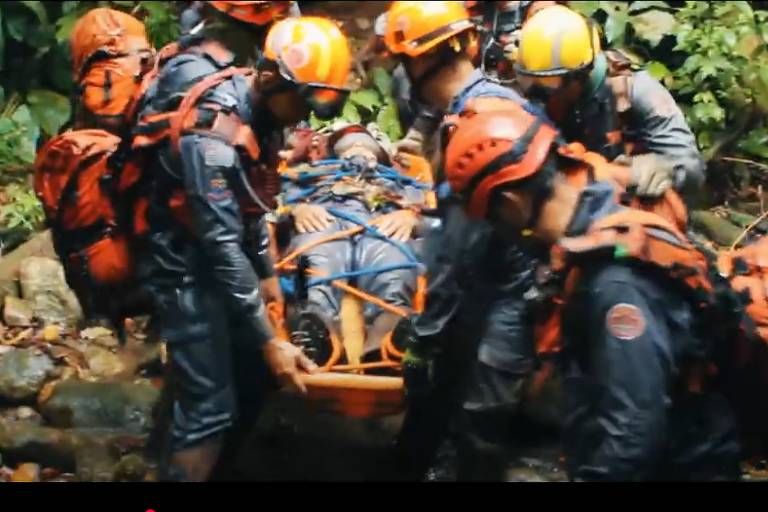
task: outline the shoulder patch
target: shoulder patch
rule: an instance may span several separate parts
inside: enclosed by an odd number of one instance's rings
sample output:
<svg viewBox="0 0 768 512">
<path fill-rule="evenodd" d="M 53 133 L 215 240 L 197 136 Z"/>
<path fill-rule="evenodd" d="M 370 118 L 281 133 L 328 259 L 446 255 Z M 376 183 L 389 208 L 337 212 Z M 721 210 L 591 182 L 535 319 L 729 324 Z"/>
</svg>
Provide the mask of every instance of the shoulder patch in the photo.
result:
<svg viewBox="0 0 768 512">
<path fill-rule="evenodd" d="M 642 311 L 636 306 L 625 303 L 619 303 L 610 308 L 606 315 L 606 327 L 608 332 L 613 336 L 621 340 L 630 341 L 635 339 L 642 335 L 645 331 L 646 325 L 646 321 Z"/>
<path fill-rule="evenodd" d="M 209 190 L 207 195 L 209 200 L 216 202 L 224 201 L 233 197 L 233 192 L 229 189 L 227 181 L 221 173 L 217 172 L 210 180 L 209 186 Z"/>
<path fill-rule="evenodd" d="M 222 142 L 211 140 L 201 141 L 204 161 L 206 166 L 215 167 L 224 167 L 226 168 L 235 166 L 235 150 L 230 146 Z"/>
</svg>

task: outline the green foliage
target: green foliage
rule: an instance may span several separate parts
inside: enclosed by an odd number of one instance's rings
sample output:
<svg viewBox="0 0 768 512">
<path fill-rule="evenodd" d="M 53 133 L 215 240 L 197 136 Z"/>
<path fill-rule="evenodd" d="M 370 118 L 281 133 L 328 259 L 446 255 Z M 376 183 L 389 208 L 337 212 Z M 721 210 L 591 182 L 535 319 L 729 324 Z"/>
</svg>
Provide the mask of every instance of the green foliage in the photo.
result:
<svg viewBox="0 0 768 512">
<path fill-rule="evenodd" d="M 44 224 L 44 214 L 42 206 L 32 190 L 26 185 L 15 183 L 8 186 L 5 191 L 8 201 L 8 203 L 0 207 L 0 228 L 7 232 L 12 230 L 25 239 L 42 228 Z"/>
<path fill-rule="evenodd" d="M 20 105 L 18 96 L 14 96 L 8 102 L 0 116 L 0 177 L 8 173 L 23 171 L 29 168 L 35 159 L 35 144 L 39 136 L 39 128 L 32 118 L 29 108 L 24 105 Z"/>
<path fill-rule="evenodd" d="M 697 138 L 706 159 L 711 160 L 723 155 L 736 155 L 749 158 L 768 158 L 768 50 L 768 12 L 753 8 L 749 1 L 709 2 L 689 1 L 679 8 L 674 8 L 667 1 L 602 2 L 572 2 L 573 8 L 602 22 L 605 44 L 627 50 L 630 54 L 644 58 L 648 72 L 667 86 L 676 95 Z"/>
<path fill-rule="evenodd" d="M 753 11 L 748 2 L 728 2 L 720 3 L 686 2 L 686 6 L 678 12 L 677 43 L 676 50 L 685 52 L 688 56 L 682 65 L 672 73 L 671 87 L 685 102 L 684 107 L 689 121 L 707 158 L 712 159 L 723 153 L 762 158 L 768 158 L 766 116 L 768 109 L 768 44 L 764 28 L 768 18 L 768 12 Z"/>
<path fill-rule="evenodd" d="M 35 158 L 36 149 L 41 142 L 41 138 L 55 135 L 69 122 L 72 111 L 70 100 L 74 85 L 68 38 L 77 19 L 89 9 L 100 6 L 107 6 L 128 12 L 145 21 L 149 36 L 156 46 L 164 45 L 177 37 L 178 27 L 174 3 L 151 1 L 121 1 L 107 2 L 85 1 L 0 1 L 0 184 L 9 184 L 3 193 L 7 202 L 0 207 L 0 243 L 7 248 L 9 238 L 19 242 L 42 226 L 43 214 L 41 206 L 27 184 L 27 177 Z"/>
<path fill-rule="evenodd" d="M 339 117 L 329 121 L 322 121 L 311 115 L 310 124 L 313 129 L 323 128 L 341 120 L 349 122 L 366 124 L 372 122 L 376 122 L 382 130 L 393 141 L 399 140 L 403 135 L 394 98 L 392 96 L 392 80 L 388 72 L 381 68 L 374 68 L 371 73 L 373 87 L 361 89 L 351 93 Z"/>
</svg>

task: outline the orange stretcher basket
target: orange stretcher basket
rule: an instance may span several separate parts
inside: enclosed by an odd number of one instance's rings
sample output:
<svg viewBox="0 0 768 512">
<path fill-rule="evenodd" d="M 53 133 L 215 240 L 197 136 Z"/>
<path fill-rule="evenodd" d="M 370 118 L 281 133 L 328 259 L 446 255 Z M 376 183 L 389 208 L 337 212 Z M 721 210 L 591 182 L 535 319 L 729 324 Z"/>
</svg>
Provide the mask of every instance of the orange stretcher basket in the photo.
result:
<svg viewBox="0 0 768 512">
<path fill-rule="evenodd" d="M 386 416 L 401 413 L 405 407 L 405 391 L 402 373 L 402 361 L 404 353 L 395 346 L 392 331 L 381 343 L 378 361 L 353 364 L 342 364 L 345 351 L 345 342 L 331 332 L 331 355 L 317 373 L 304 375 L 304 382 L 307 387 L 309 405 L 314 409 L 351 417 L 366 418 Z M 275 266 L 278 273 L 293 272 L 298 268 L 294 262 L 297 257 L 316 245 L 351 236 L 360 232 L 365 228 L 355 227 L 309 243 L 284 256 Z M 330 284 L 359 300 L 372 303 L 391 313 L 408 319 L 410 313 L 402 308 L 395 306 L 350 285 L 341 279 Z M 429 164 L 424 158 L 414 157 L 411 161 L 411 168 L 403 173 L 431 184 L 431 173 Z M 284 305 L 272 303 L 268 307 L 271 319 L 279 334 L 289 339 Z M 412 308 L 417 314 L 424 311 L 427 280 L 419 275 Z M 318 270 L 306 269 L 307 273 L 316 277 L 324 277 Z M 430 194 L 427 207 L 434 207 L 434 198 Z M 370 371 L 381 372 L 383 370 L 390 375 L 371 375 Z"/>
</svg>

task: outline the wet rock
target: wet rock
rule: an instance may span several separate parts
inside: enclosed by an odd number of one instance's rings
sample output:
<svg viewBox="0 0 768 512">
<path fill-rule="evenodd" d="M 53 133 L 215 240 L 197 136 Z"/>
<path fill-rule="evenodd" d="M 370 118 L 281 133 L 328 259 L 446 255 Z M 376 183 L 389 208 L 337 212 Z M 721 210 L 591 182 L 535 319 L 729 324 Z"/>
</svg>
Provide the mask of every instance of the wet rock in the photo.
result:
<svg viewBox="0 0 768 512">
<path fill-rule="evenodd" d="M 142 347 L 137 365 L 139 371 L 148 376 L 159 376 L 164 374 L 164 364 L 163 343 L 146 343 Z"/>
<path fill-rule="evenodd" d="M 5 297 L 9 296 L 13 297 L 20 298 L 20 291 L 19 286 L 17 280 L 13 279 L 7 279 L 3 280 L 0 280 L 0 301 L 4 301 Z"/>
<path fill-rule="evenodd" d="M 57 477 L 53 479 L 49 480 L 49 482 L 76 482 L 78 481 L 75 475 L 71 473 L 62 473 Z"/>
<path fill-rule="evenodd" d="M 62 472 L 55 468 L 46 467 L 42 470 L 40 476 L 42 481 L 50 481 L 59 478 Z"/>
<path fill-rule="evenodd" d="M 113 332 L 109 329 L 101 326 L 97 326 L 95 327 L 91 327 L 84 329 L 80 332 L 80 337 L 85 340 L 95 340 L 102 337 L 108 337 L 113 336 Z"/>
<path fill-rule="evenodd" d="M 143 436 L 125 434 L 111 437 L 108 444 L 112 454 L 117 458 L 133 453 L 143 452 L 146 446 L 147 438 Z"/>
<path fill-rule="evenodd" d="M 33 324 L 34 311 L 30 303 L 22 299 L 10 296 L 6 296 L 4 300 L 3 317 L 5 324 L 11 327 L 25 327 Z"/>
<path fill-rule="evenodd" d="M 112 455 L 104 439 L 96 437 L 82 437 L 75 454 L 76 464 L 76 470 L 75 474 L 78 480 L 92 482 L 106 482 L 111 481 L 114 473 L 114 468 L 117 461 Z"/>
<path fill-rule="evenodd" d="M 127 367 L 119 356 L 104 348 L 97 346 L 91 346 L 86 349 L 84 353 L 88 368 L 88 372 L 91 376 L 102 379 L 110 379 L 126 373 Z"/>
<path fill-rule="evenodd" d="M 64 428 L 120 428 L 123 432 L 140 433 L 150 431 L 152 418 L 152 409 L 159 395 L 159 391 L 147 382 L 132 383 L 124 382 L 85 382 L 74 380 L 60 382 L 54 389 L 49 399 L 41 405 L 42 415 L 51 425 Z"/>
<path fill-rule="evenodd" d="M 506 477 L 506 481 L 511 482 L 543 482 L 547 481 L 534 469 L 526 467 L 518 467 L 507 470 Z"/>
<path fill-rule="evenodd" d="M 14 472 L 11 479 L 12 482 L 39 482 L 41 469 L 39 465 L 32 463 L 26 463 L 18 466 Z"/>
<path fill-rule="evenodd" d="M 33 256 L 22 261 L 19 270 L 22 297 L 31 303 L 35 316 L 45 324 L 53 324 L 65 326 L 74 326 L 83 319 L 82 310 L 76 297 L 66 284 L 63 268 L 59 262 L 50 258 Z"/>
<path fill-rule="evenodd" d="M 61 345 L 56 345 L 49 348 L 49 355 L 58 362 L 60 362 L 72 368 L 79 368 L 84 370 L 89 366 L 86 358 L 82 352 L 69 346 Z"/>
<path fill-rule="evenodd" d="M 562 417 L 561 410 L 562 398 L 562 380 L 559 373 L 555 373 L 545 381 L 540 391 L 535 397 L 531 397 L 525 406 L 525 415 L 529 418 L 548 428 L 557 429 L 562 428 Z"/>
<path fill-rule="evenodd" d="M 131 454 L 123 457 L 114 468 L 112 478 L 114 481 L 129 482 L 135 482 L 144 481 L 149 471 L 149 467 L 145 460 L 138 454 Z"/>
<path fill-rule="evenodd" d="M 96 344 L 106 348 L 114 348 L 119 346 L 119 343 L 112 330 L 99 326 L 95 327 L 90 327 L 81 331 L 80 336 L 82 339 L 87 341 L 91 344 Z"/>
<path fill-rule="evenodd" d="M 38 425 L 42 425 L 42 418 L 39 413 L 32 408 L 27 406 L 23 406 L 19 407 L 0 411 L 0 421 L 15 422 L 25 422 L 29 424 Z"/>
<path fill-rule="evenodd" d="M 0 400 L 5 400 L 15 402 L 34 400 L 48 378 L 53 375 L 54 365 L 50 358 L 36 349 L 14 349 L 0 357 Z"/>
<path fill-rule="evenodd" d="M 61 328 L 56 325 L 47 325 L 43 330 L 43 340 L 48 343 L 53 343 L 59 341 L 61 337 Z"/>
<path fill-rule="evenodd" d="M 77 446 L 77 440 L 71 433 L 52 428 L 32 425 L 22 422 L 12 422 L 0 421 L 0 451 L 3 455 L 6 462 L 10 464 L 14 463 L 33 462 L 43 465 L 71 471 L 75 469 L 75 453 Z"/>
</svg>

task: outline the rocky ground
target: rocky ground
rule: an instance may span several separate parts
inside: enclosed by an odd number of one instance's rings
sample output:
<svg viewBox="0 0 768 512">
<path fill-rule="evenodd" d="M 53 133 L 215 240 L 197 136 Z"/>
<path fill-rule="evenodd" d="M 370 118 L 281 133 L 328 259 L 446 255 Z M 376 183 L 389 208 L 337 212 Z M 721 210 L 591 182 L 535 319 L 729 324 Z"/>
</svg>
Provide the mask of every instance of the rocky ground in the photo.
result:
<svg viewBox="0 0 768 512">
<path fill-rule="evenodd" d="M 77 328 L 83 318 L 78 304 L 65 282 L 60 264 L 52 258 L 46 241 L 35 240 L 0 262 L 0 302 L 3 306 L 0 327 L 0 482 L 59 481 L 155 481 L 157 472 L 145 455 L 145 447 L 153 422 L 153 412 L 162 388 L 163 347 L 145 336 L 142 319 L 127 322 L 127 344 L 121 345 L 112 331 L 103 327 Z M 403 418 L 399 416 L 373 420 L 350 419 L 311 410 L 305 400 L 290 395 L 277 393 L 267 404 L 259 423 L 239 455 L 226 463 L 227 478 L 241 480 L 293 480 L 354 481 L 398 479 L 390 464 L 391 446 Z M 526 413 L 532 424 L 518 432 L 518 444 L 525 447 L 511 464 L 506 479 L 516 482 L 564 481 L 566 477 L 559 463 L 556 430 L 556 381 Z M 768 479 L 766 466 L 758 464 L 747 476 L 752 479 Z"/>
</svg>

